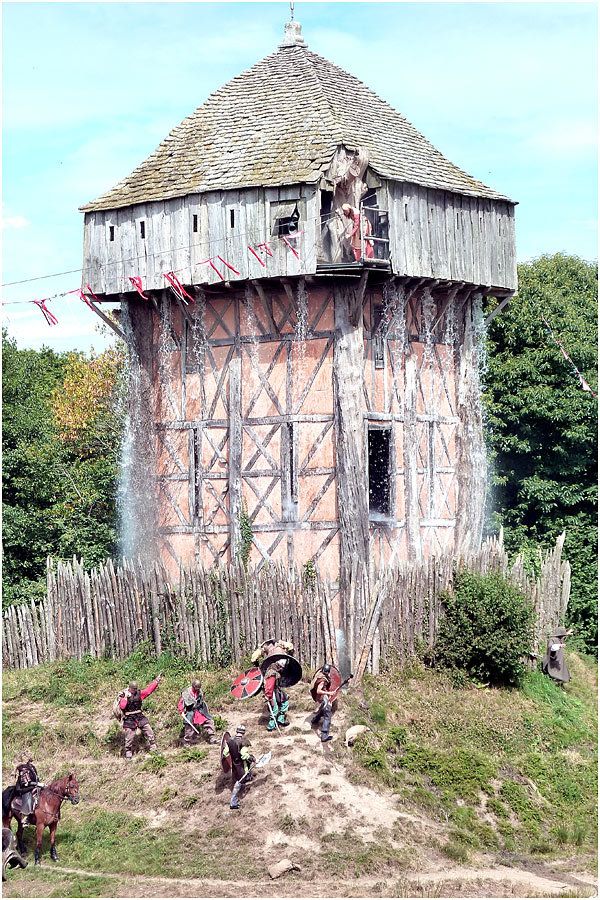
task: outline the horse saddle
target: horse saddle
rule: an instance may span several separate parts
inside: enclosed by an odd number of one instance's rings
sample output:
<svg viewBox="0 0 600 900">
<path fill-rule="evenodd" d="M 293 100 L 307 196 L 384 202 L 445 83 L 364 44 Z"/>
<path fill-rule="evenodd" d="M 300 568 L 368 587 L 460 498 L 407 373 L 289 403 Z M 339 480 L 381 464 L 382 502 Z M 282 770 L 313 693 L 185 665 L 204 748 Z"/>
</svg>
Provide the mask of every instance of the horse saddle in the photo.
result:
<svg viewBox="0 0 600 900">
<path fill-rule="evenodd" d="M 37 787 L 20 795 L 15 792 L 11 801 L 11 807 L 12 811 L 19 814 L 23 817 L 24 821 L 34 812 L 38 805 L 41 788 Z"/>
</svg>

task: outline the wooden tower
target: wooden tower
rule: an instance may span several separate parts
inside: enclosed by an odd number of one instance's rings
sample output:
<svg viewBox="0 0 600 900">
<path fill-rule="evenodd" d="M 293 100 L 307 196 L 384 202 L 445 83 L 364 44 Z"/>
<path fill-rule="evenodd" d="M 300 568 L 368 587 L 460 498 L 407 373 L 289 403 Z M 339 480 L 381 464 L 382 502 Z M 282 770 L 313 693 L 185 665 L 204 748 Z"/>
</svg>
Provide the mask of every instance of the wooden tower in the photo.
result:
<svg viewBox="0 0 600 900">
<path fill-rule="evenodd" d="M 102 302 L 121 302 L 121 327 L 131 349 L 131 430 L 128 462 L 132 485 L 124 514 L 136 537 L 132 551 L 159 555 L 175 576 L 180 565 L 210 565 L 235 558 L 251 538 L 250 561 L 284 560 L 301 566 L 311 560 L 346 594 L 351 566 L 363 562 L 426 557 L 443 548 L 466 549 L 480 542 L 486 477 L 478 368 L 483 331 L 482 296 L 509 297 L 516 289 L 514 203 L 449 163 L 407 120 L 353 76 L 306 48 L 298 23 L 291 22 L 277 51 L 219 89 L 167 136 L 151 156 L 110 191 L 85 206 L 84 282 Z"/>
</svg>

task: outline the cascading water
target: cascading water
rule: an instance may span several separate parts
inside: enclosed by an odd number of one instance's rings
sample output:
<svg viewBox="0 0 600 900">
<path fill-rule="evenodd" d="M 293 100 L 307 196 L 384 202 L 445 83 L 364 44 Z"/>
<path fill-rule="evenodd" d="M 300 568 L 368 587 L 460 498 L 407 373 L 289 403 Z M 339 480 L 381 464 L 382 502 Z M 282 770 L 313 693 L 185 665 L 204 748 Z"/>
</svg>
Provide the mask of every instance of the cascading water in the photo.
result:
<svg viewBox="0 0 600 900">
<path fill-rule="evenodd" d="M 118 505 L 120 555 L 124 558 L 139 558 L 146 564 L 154 561 L 156 552 L 154 526 L 156 506 L 155 485 L 153 478 L 155 466 L 152 456 L 152 440 L 148 439 L 155 433 L 146 392 L 151 390 L 151 385 L 144 386 L 144 375 L 137 350 L 136 341 L 128 304 L 123 302 L 120 322 L 126 338 L 128 352 L 126 377 L 128 382 L 127 411 L 121 447 L 117 501 Z"/>
<path fill-rule="evenodd" d="M 180 409 L 173 387 L 171 365 L 172 353 L 176 349 L 171 331 L 171 297 L 165 291 L 160 303 L 160 316 L 159 341 L 157 352 L 159 383 L 159 387 L 161 394 L 161 403 L 163 419 L 180 419 L 183 413 Z"/>
<path fill-rule="evenodd" d="M 433 360 L 434 342 L 433 326 L 436 308 L 436 304 L 430 288 L 425 288 L 422 295 L 422 304 L 423 326 L 425 341 L 423 357 L 425 363 L 430 366 Z"/>
</svg>

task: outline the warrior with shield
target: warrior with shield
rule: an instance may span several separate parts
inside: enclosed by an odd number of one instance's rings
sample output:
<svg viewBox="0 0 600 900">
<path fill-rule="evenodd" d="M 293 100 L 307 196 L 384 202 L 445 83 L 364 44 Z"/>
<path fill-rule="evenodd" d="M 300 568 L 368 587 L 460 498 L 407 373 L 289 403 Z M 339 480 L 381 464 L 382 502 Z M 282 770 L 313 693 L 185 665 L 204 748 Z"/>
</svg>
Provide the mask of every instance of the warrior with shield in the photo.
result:
<svg viewBox="0 0 600 900">
<path fill-rule="evenodd" d="M 332 739 L 329 731 L 333 714 L 335 710 L 335 705 L 342 687 L 353 677 L 352 675 L 342 683 L 341 674 L 336 667 L 325 663 L 315 674 L 310 686 L 310 692 L 313 699 L 319 706 L 311 721 L 311 725 L 316 728 L 321 722 L 321 741 L 324 743 Z"/>
<path fill-rule="evenodd" d="M 250 660 L 256 665 L 260 665 L 262 661 L 275 654 L 288 654 L 293 657 L 294 651 L 294 647 L 292 643 L 281 639 L 277 640 L 272 638 L 264 641 L 253 653 Z"/>
<path fill-rule="evenodd" d="M 182 691 L 178 704 L 178 711 L 182 714 L 184 722 L 184 745 L 188 746 L 192 744 L 196 735 L 201 735 L 199 730 L 201 726 L 208 738 L 210 744 L 216 744 L 215 730 L 212 717 L 209 712 L 208 707 L 201 691 L 201 682 L 195 677 L 188 688 Z"/>
<path fill-rule="evenodd" d="M 278 726 L 285 727 L 289 725 L 286 715 L 289 707 L 289 698 L 283 689 L 282 682 L 282 675 L 286 666 L 285 660 L 274 659 L 269 665 L 264 674 L 264 681 L 263 692 L 269 709 L 270 717 L 267 726 L 269 732 L 274 731 Z"/>
</svg>

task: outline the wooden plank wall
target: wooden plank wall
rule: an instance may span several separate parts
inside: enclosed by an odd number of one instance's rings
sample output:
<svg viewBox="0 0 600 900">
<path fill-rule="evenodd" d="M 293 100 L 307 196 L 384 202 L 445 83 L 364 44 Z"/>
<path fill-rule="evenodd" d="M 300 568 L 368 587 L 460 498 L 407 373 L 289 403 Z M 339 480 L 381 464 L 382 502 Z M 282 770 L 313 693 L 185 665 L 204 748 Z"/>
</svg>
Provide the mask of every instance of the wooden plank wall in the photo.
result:
<svg viewBox="0 0 600 900">
<path fill-rule="evenodd" d="M 399 182 L 388 182 L 388 200 L 391 261 L 394 274 L 456 281 L 514 291 L 517 287 L 514 205 L 506 201 L 498 201 L 460 195 Z"/>
<path fill-rule="evenodd" d="M 212 257 L 215 266 L 230 280 L 236 281 L 266 277 L 293 276 L 315 272 L 318 237 L 318 193 L 315 188 L 305 185 L 294 185 L 288 187 L 215 192 L 141 204 L 114 211 L 87 212 L 84 223 L 84 259 L 83 286 L 89 285 L 96 294 L 116 294 L 133 290 L 128 276 L 140 276 L 145 290 L 161 289 L 167 286 L 163 274 L 173 270 L 183 284 L 214 284 L 222 281 L 217 272 L 204 261 Z M 295 244 L 297 255 L 281 240 L 271 235 L 271 203 L 298 199 L 302 218 L 299 227 L 302 233 Z M 247 248 L 271 240 L 270 255 L 265 251 L 257 251 L 264 261 L 264 266 Z M 115 228 L 114 242 L 109 240 L 110 226 Z M 226 260 L 239 274 L 226 267 L 221 260 Z M 194 233 L 194 216 L 198 218 Z M 140 235 L 143 222 L 145 236 Z"/>
<path fill-rule="evenodd" d="M 158 654 L 165 648 L 202 664 L 239 664 L 265 637 L 272 634 L 292 640 L 303 666 L 314 669 L 326 659 L 339 663 L 331 599 L 327 580 L 278 564 L 259 570 L 238 564 L 210 569 L 194 568 L 182 571 L 178 584 L 171 583 L 161 565 L 149 566 L 127 560 L 116 566 L 110 561 L 88 571 L 75 559 L 71 562 L 48 562 L 47 599 L 42 603 L 8 607 L 2 618 L 2 652 L 5 667 L 23 669 L 59 659 L 109 656 L 123 659 L 142 641 L 150 641 Z M 553 549 L 540 557 L 540 576 L 535 580 L 528 576 L 521 556 L 511 566 L 501 537 L 487 539 L 477 551 L 455 559 L 450 553 L 418 562 L 407 562 L 373 571 L 356 563 L 349 578 L 352 596 L 359 597 L 346 635 L 348 660 L 354 671 L 361 663 L 377 674 L 379 662 L 388 666 L 411 658 L 420 643 L 432 648 L 442 612 L 440 594 L 452 586 L 453 571 L 502 572 L 531 599 L 536 613 L 534 652 L 543 652 L 544 638 L 565 618 L 570 588 L 570 565 L 562 556 L 565 536 L 563 532 Z"/>
</svg>

